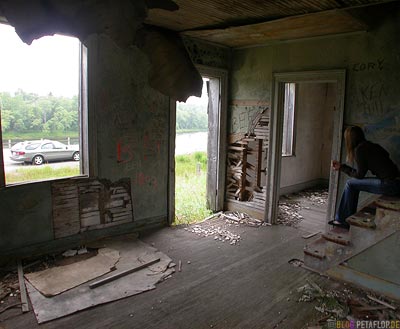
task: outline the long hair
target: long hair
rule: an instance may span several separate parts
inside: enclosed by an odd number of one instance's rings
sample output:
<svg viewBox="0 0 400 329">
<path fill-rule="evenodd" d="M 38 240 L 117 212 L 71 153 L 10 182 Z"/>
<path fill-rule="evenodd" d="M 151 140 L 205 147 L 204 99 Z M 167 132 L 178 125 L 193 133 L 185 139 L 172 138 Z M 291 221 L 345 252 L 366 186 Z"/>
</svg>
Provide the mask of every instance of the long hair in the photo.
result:
<svg viewBox="0 0 400 329">
<path fill-rule="evenodd" d="M 363 130 L 360 127 L 356 126 L 351 126 L 346 129 L 344 134 L 346 147 L 347 157 L 347 161 L 351 163 L 354 162 L 355 154 L 355 148 L 362 142 L 366 140 L 365 137 Z"/>
</svg>

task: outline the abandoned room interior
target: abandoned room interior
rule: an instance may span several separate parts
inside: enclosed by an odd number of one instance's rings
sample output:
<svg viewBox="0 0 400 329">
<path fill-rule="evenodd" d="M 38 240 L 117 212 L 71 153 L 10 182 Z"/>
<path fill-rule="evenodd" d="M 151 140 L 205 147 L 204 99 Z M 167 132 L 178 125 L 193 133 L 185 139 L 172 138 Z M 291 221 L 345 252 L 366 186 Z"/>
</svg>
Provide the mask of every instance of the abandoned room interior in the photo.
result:
<svg viewBox="0 0 400 329">
<path fill-rule="evenodd" d="M 400 328 L 400 198 L 361 192 L 357 213 L 349 217 L 350 230 L 328 225 L 336 213 L 348 176 L 331 168 L 332 159 L 346 163 L 345 128 L 354 125 L 362 127 L 367 139 L 383 146 L 400 167 L 400 0 L 309 0 L 287 1 L 227 0 L 130 0 L 114 1 L 0 0 L 0 24 L 14 30 L 25 47 L 33 47 L 37 41 L 53 34 L 76 38 L 78 67 L 79 109 L 75 122 L 79 130 L 79 152 L 67 155 L 77 162 L 78 174 L 19 182 L 9 182 L 6 129 L 11 111 L 0 97 L 3 139 L 0 163 L 0 329 L 27 328 L 362 328 L 376 320 L 375 325 L 365 328 Z M 186 225 L 175 225 L 175 154 L 177 101 L 184 102 L 191 96 L 199 96 L 207 89 L 207 144 L 206 203 L 211 215 Z M 44 155 L 36 155 L 32 164 L 21 164 L 25 168 L 46 166 Z"/>
</svg>

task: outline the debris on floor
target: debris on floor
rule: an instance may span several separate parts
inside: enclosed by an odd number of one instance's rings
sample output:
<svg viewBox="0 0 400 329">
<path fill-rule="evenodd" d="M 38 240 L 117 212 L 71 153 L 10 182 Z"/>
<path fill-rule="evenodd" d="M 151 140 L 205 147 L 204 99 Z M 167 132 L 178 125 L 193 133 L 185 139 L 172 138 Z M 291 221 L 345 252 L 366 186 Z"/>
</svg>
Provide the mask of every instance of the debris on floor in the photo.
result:
<svg viewBox="0 0 400 329">
<path fill-rule="evenodd" d="M 17 307 L 20 309 L 19 312 L 21 312 L 20 292 L 17 270 L 18 269 L 15 267 L 7 272 L 0 273 L 0 314 L 6 311 Z"/>
<path fill-rule="evenodd" d="M 49 297 L 54 296 L 101 276 L 113 270 L 120 257 L 118 252 L 119 251 L 107 248 L 101 248 L 96 256 L 74 263 L 62 266 L 53 267 L 37 272 L 26 274 L 25 277 L 31 284 L 45 296 Z"/>
<path fill-rule="evenodd" d="M 239 227 L 242 225 L 253 227 L 269 226 L 269 224 L 254 218 L 245 213 L 228 211 L 226 212 L 221 212 L 209 217 L 209 220 L 205 220 L 198 224 L 187 226 L 185 230 L 203 237 L 213 237 L 215 241 L 226 242 L 232 245 L 237 245 L 242 240 L 241 235 L 231 231 L 230 227 Z"/>
<path fill-rule="evenodd" d="M 336 289 L 326 290 L 322 289 L 319 285 L 309 279 L 304 286 L 298 288 L 297 290 L 301 295 L 298 302 L 312 302 L 316 303 L 315 310 L 322 314 L 320 318 L 313 326 L 321 328 L 331 328 L 330 323 L 335 323 L 339 320 L 344 320 L 348 321 L 355 320 L 398 320 L 400 315 L 396 313 L 397 308 L 394 303 L 390 303 L 376 297 L 368 295 L 362 290 L 357 289 L 344 286 Z"/>
<path fill-rule="evenodd" d="M 151 246 L 142 242 L 132 235 L 123 237 L 104 239 L 83 248 L 70 249 L 76 251 L 75 256 L 70 256 L 71 252 L 61 254 L 45 256 L 34 261 L 30 260 L 25 263 L 25 283 L 36 318 L 39 324 L 65 316 L 90 307 L 138 294 L 156 288 L 157 283 L 169 279 L 174 272 L 176 266 L 168 256 Z M 0 313 L 6 312 L 21 312 L 21 304 L 16 266 L 10 268 L 10 272 L 4 275 L 0 272 Z M 107 269 L 105 273 L 95 272 L 98 264 Z M 84 270 L 84 264 L 89 264 L 88 269 L 93 275 L 89 278 Z M 46 297 L 37 287 L 43 288 L 40 282 L 44 283 L 44 293 L 51 297 Z M 85 250 L 85 252 L 78 253 L 78 250 Z M 111 259 L 102 259 L 107 256 Z"/>
<path fill-rule="evenodd" d="M 279 210 L 277 222 L 279 224 L 287 226 L 296 226 L 303 218 L 304 217 L 298 213 L 302 209 L 300 205 L 300 202 L 296 201 L 285 202 L 280 200 L 279 203 Z"/>
<path fill-rule="evenodd" d="M 327 204 L 328 194 L 328 190 L 325 188 L 313 188 L 296 193 L 281 196 L 279 202 L 279 210 L 277 222 L 282 225 L 295 227 L 305 218 L 299 213 L 303 209 L 310 209 L 309 205 L 319 206 Z"/>
</svg>

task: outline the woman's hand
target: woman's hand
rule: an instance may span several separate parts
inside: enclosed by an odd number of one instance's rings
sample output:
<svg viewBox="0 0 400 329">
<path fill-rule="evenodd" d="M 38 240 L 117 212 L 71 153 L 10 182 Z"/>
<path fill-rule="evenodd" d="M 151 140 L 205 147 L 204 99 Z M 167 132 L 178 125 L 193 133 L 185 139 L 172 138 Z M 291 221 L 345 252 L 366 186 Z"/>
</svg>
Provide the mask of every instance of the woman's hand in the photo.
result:
<svg viewBox="0 0 400 329">
<path fill-rule="evenodd" d="M 336 171 L 340 170 L 341 166 L 341 163 L 335 160 L 333 160 L 332 163 L 332 168 Z"/>
</svg>

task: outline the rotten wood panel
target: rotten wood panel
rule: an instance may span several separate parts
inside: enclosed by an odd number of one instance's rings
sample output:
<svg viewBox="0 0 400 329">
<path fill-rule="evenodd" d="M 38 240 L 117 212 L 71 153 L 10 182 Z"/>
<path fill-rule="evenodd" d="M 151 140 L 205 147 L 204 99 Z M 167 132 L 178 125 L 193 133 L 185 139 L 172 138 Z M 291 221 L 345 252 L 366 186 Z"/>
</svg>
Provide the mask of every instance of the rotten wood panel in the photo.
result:
<svg viewBox="0 0 400 329">
<path fill-rule="evenodd" d="M 123 180 L 112 184 L 107 181 L 102 181 L 95 179 L 77 179 L 60 182 L 53 182 L 52 187 L 53 213 L 53 225 L 55 238 L 59 238 L 76 234 L 83 231 L 108 227 L 128 223 L 133 221 L 133 209 L 131 197 L 130 180 Z"/>
<path fill-rule="evenodd" d="M 78 186 L 68 182 L 53 182 L 51 187 L 52 191 L 53 224 L 54 236 L 56 239 L 72 235 L 79 233 L 80 229 L 79 206 Z"/>
<path fill-rule="evenodd" d="M 229 26 L 234 26 L 257 23 L 290 16 L 301 15 L 307 13 L 313 13 L 335 9 L 342 9 L 375 4 L 380 4 L 388 1 L 370 0 L 348 0 L 344 1 L 326 0 L 309 0 L 287 1 L 266 0 L 262 1 L 256 0 L 248 0 L 244 1 L 236 0 L 200 0 L 196 1 L 188 0 L 174 0 L 179 7 L 179 10 L 174 12 L 168 12 L 157 9 L 151 9 L 145 23 L 179 31 L 204 28 L 221 28 Z"/>
<path fill-rule="evenodd" d="M 367 30 L 367 26 L 346 12 L 342 11 L 329 11 L 318 13 L 284 18 L 257 24 L 247 25 L 222 29 L 187 31 L 183 33 L 184 35 L 197 38 L 204 39 L 223 45 L 231 47 L 242 47 L 267 43 L 269 41 L 278 41 L 305 38 Z"/>
</svg>

